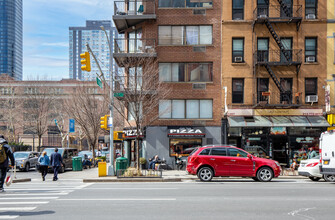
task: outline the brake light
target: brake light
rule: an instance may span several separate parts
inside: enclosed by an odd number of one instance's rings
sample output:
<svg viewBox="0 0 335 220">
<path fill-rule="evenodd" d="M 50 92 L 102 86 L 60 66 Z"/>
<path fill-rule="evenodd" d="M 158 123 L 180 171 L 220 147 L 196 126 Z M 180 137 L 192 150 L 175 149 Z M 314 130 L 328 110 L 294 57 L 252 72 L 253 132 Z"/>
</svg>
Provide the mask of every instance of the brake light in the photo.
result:
<svg viewBox="0 0 335 220">
<path fill-rule="evenodd" d="M 307 163 L 306 167 L 314 167 L 319 164 L 319 162 L 316 162 L 308 164 Z"/>
<path fill-rule="evenodd" d="M 320 161 L 320 165 L 322 162 L 322 148 L 319 149 Z"/>
</svg>

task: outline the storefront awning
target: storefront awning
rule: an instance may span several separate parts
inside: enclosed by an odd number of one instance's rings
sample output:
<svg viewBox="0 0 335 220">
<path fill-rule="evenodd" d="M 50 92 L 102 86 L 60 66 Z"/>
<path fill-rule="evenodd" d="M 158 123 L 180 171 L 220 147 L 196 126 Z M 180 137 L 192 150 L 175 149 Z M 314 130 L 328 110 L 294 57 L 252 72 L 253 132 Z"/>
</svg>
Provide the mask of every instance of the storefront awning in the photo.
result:
<svg viewBox="0 0 335 220">
<path fill-rule="evenodd" d="M 228 117 L 229 127 L 328 127 L 330 126 L 324 117 L 320 116 L 232 116 Z"/>
</svg>

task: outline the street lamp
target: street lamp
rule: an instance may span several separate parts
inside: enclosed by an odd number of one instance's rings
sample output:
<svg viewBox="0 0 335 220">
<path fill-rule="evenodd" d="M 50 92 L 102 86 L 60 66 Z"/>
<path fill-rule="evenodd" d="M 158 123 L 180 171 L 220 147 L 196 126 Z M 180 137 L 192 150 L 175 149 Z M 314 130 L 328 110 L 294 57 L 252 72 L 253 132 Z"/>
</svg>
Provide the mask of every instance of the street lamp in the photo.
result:
<svg viewBox="0 0 335 220">
<path fill-rule="evenodd" d="M 110 84 L 110 101 L 111 103 L 109 108 L 110 110 L 110 117 L 108 120 L 108 126 L 110 129 L 110 146 L 109 150 L 110 154 L 109 155 L 109 159 L 110 163 L 108 167 L 107 174 L 109 176 L 113 176 L 115 175 L 114 171 L 113 162 L 114 158 L 113 139 L 113 109 L 114 103 L 113 90 L 114 84 L 113 80 L 112 61 L 112 50 L 109 38 L 104 26 L 100 26 L 101 30 L 104 31 L 104 32 L 106 36 L 109 48 L 110 54 L 109 52 L 110 62 L 110 66 L 109 64 L 110 70 L 110 80 L 109 78 Z"/>
</svg>

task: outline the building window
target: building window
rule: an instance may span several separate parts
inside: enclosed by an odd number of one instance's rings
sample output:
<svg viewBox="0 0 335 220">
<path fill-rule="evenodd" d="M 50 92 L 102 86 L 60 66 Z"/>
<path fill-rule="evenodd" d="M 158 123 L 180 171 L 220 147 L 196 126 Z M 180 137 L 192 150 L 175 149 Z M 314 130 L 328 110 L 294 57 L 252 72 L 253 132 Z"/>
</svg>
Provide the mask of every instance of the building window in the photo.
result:
<svg viewBox="0 0 335 220">
<path fill-rule="evenodd" d="M 131 67 L 133 68 L 129 68 L 129 73 L 128 88 L 131 90 L 141 90 L 142 88 L 142 67 Z"/>
<path fill-rule="evenodd" d="M 203 0 L 196 2 L 198 1 L 190 0 L 159 0 L 159 8 L 185 8 L 204 7 L 212 7 L 212 0 Z"/>
<path fill-rule="evenodd" d="M 233 63 L 237 63 L 244 62 L 244 38 L 233 38 L 232 47 L 232 61 Z"/>
<path fill-rule="evenodd" d="M 160 100 L 159 105 L 159 118 L 162 119 L 212 119 L 213 117 L 213 101 L 211 100 Z"/>
<path fill-rule="evenodd" d="M 317 62 L 317 38 L 313 37 L 315 38 L 305 38 L 305 62 Z"/>
<path fill-rule="evenodd" d="M 317 0 L 305 0 L 305 15 L 307 19 L 315 19 L 317 16 Z"/>
<path fill-rule="evenodd" d="M 264 96 L 263 92 L 268 92 L 269 90 L 269 78 L 258 78 L 257 81 L 257 98 L 258 102 L 263 101 L 269 102 L 268 101 L 269 96 L 268 95 Z"/>
<path fill-rule="evenodd" d="M 317 95 L 317 78 L 305 78 L 305 97 L 312 95 Z"/>
<path fill-rule="evenodd" d="M 142 118 L 143 112 L 142 102 L 131 102 L 129 103 L 128 104 L 128 121 L 131 121 L 136 119 L 137 117 Z"/>
<path fill-rule="evenodd" d="M 268 62 L 269 58 L 269 39 L 267 38 L 258 38 L 257 41 L 257 61 L 260 62 Z"/>
<path fill-rule="evenodd" d="M 233 0 L 232 9 L 232 19 L 235 20 L 243 20 L 244 18 L 244 0 Z"/>
<path fill-rule="evenodd" d="M 283 102 L 292 103 L 292 85 L 293 79 L 291 78 L 281 78 L 280 83 L 284 91 L 280 96 L 280 100 L 281 104 Z"/>
<path fill-rule="evenodd" d="M 158 35 L 159 33 L 158 42 L 159 40 L 159 45 L 211 45 L 212 43 L 212 26 L 159 26 Z"/>
<path fill-rule="evenodd" d="M 159 77 L 160 81 L 169 82 L 212 82 L 213 71 L 213 67 L 212 63 L 160 63 L 159 66 Z"/>
<path fill-rule="evenodd" d="M 232 82 L 232 103 L 243 103 L 244 101 L 244 79 L 233 79 Z"/>
</svg>

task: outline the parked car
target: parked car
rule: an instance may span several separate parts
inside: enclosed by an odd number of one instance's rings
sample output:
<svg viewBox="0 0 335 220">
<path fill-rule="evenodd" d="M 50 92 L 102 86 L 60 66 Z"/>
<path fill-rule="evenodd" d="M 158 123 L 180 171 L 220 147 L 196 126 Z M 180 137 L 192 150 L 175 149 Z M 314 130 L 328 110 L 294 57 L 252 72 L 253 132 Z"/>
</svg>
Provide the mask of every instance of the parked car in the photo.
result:
<svg viewBox="0 0 335 220">
<path fill-rule="evenodd" d="M 221 176 L 222 177 L 236 176 L 243 177 L 250 177 L 256 181 L 266 182 L 271 181 L 271 179 L 280 175 L 281 169 L 280 164 L 276 161 L 268 159 L 260 158 L 253 156 L 249 153 L 239 148 L 232 146 L 218 146 L 213 145 L 209 146 L 205 146 L 195 149 L 188 157 L 187 169 L 188 173 L 195 175 L 202 181 L 211 181 L 213 177 Z"/>
<path fill-rule="evenodd" d="M 322 174 L 320 174 L 320 168 L 319 170 L 320 161 L 320 157 L 319 155 L 315 157 L 307 160 L 302 160 L 300 163 L 298 170 L 298 174 L 304 176 L 308 177 L 313 181 L 318 181 L 322 178 Z"/>
<path fill-rule="evenodd" d="M 16 168 L 22 171 L 24 171 L 28 172 L 30 169 L 31 168 L 35 168 L 38 162 L 39 153 L 38 152 L 26 151 L 17 151 L 19 152 L 14 152 L 14 156 L 16 165 Z"/>
<path fill-rule="evenodd" d="M 73 168 L 72 163 L 72 159 L 74 156 L 78 156 L 78 149 L 74 148 L 58 148 L 58 153 L 60 153 L 63 159 L 63 161 L 64 165 L 61 168 L 60 173 L 65 172 L 66 169 L 71 169 Z M 45 148 L 44 151 L 46 151 L 48 156 L 50 157 L 53 152 L 54 152 L 55 148 Z M 51 170 L 51 167 L 50 168 Z"/>
</svg>

